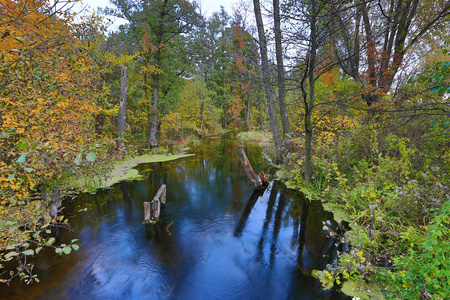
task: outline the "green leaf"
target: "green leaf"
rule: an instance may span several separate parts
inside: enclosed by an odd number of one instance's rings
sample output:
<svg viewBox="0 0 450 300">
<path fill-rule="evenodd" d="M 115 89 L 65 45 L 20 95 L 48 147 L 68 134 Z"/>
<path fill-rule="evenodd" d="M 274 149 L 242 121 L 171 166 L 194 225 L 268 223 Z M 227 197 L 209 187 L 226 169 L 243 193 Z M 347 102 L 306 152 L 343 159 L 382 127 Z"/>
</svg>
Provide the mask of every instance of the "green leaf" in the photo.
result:
<svg viewBox="0 0 450 300">
<path fill-rule="evenodd" d="M 4 259 L 9 259 L 7 258 L 13 257 L 19 255 L 19 253 L 12 251 L 14 252 L 11 252 L 7 253 L 4 257 Z"/>
<path fill-rule="evenodd" d="M 71 252 L 71 247 L 67 246 L 66 245 L 63 249 L 64 253 L 66 254 L 70 254 Z"/>
<path fill-rule="evenodd" d="M 438 94 L 443 95 L 444 95 L 444 94 L 447 89 L 447 87 L 441 87 L 438 92 Z"/>
<path fill-rule="evenodd" d="M 72 243 L 79 241 L 79 239 L 72 239 L 71 242 Z"/>
<path fill-rule="evenodd" d="M 33 249 L 29 249 L 27 250 L 22 252 L 22 254 L 27 255 L 34 255 L 34 250 Z"/>
<path fill-rule="evenodd" d="M 38 247 L 37 249 L 36 247 L 35 253 L 37 254 L 41 251 L 42 247 Z"/>
<path fill-rule="evenodd" d="M 38 284 L 40 282 L 39 278 L 35 277 L 34 279 Z"/>
<path fill-rule="evenodd" d="M 79 250 L 79 245 L 75 244 L 73 244 L 71 245 L 74 250 L 77 251 Z"/>
<path fill-rule="evenodd" d="M 16 40 L 23 44 L 24 43 L 26 42 L 22 39 L 23 38 L 16 36 L 18 37 L 15 37 Z"/>
<path fill-rule="evenodd" d="M 25 171 L 30 172 L 34 171 L 34 169 L 32 168 L 25 168 Z"/>
<path fill-rule="evenodd" d="M 442 86 L 434 86 L 431 88 L 431 92 L 436 93 L 438 93 L 441 87 Z"/>
<path fill-rule="evenodd" d="M 46 242 L 46 245 L 50 246 L 54 244 L 56 240 L 54 239 L 56 238 L 52 237 Z"/>
<path fill-rule="evenodd" d="M 25 152 L 24 154 L 23 154 L 18 158 L 17 162 L 22 163 L 24 163 L 27 155 Z"/>
<path fill-rule="evenodd" d="M 95 161 L 96 157 L 95 153 L 90 152 L 90 154 L 89 152 L 86 156 L 86 160 L 90 162 L 91 162 Z"/>
<path fill-rule="evenodd" d="M 60 255 L 63 253 L 63 249 L 61 248 L 55 248 L 55 252 Z"/>
<path fill-rule="evenodd" d="M 15 175 L 15 173 L 12 173 L 8 178 L 8 180 L 12 181 L 14 179 Z"/>
</svg>

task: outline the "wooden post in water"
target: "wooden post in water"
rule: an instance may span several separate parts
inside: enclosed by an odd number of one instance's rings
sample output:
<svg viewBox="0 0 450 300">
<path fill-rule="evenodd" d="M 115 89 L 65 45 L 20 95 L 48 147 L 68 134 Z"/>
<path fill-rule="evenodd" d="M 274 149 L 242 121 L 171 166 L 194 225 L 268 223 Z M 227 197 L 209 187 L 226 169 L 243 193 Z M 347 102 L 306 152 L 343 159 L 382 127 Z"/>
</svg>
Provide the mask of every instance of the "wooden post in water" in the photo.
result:
<svg viewBox="0 0 450 300">
<path fill-rule="evenodd" d="M 149 223 L 151 218 L 151 209 L 150 202 L 144 202 L 144 221 L 145 223 Z"/>
<path fill-rule="evenodd" d="M 156 199 L 159 199 L 161 206 L 164 206 L 166 202 L 166 186 L 164 183 L 160 188 L 155 196 Z"/>
<path fill-rule="evenodd" d="M 159 221 L 160 211 L 160 201 L 155 197 L 152 202 L 153 209 L 153 213 L 154 219 L 156 222 Z"/>
<path fill-rule="evenodd" d="M 160 188 L 155 196 L 151 202 L 144 202 L 144 222 L 146 223 L 150 223 L 151 219 L 151 210 L 153 210 L 153 219 L 155 222 L 159 221 L 160 213 L 160 207 L 165 205 L 166 199 L 166 186 L 164 183 Z"/>
<path fill-rule="evenodd" d="M 242 147 L 238 146 L 238 147 L 235 151 L 239 158 L 244 168 L 248 178 L 250 179 L 251 183 L 256 189 L 260 189 L 264 188 L 259 181 L 257 176 L 256 174 L 253 170 L 244 150 Z"/>
</svg>

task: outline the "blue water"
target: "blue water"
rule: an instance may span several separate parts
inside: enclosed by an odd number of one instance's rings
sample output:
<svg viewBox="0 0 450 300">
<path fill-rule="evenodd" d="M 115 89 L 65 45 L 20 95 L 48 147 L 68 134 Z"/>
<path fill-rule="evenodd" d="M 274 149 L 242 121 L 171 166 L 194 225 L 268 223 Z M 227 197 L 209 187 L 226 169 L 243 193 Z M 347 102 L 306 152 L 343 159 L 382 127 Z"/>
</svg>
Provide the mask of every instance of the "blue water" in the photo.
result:
<svg viewBox="0 0 450 300">
<path fill-rule="evenodd" d="M 35 270 L 42 282 L 28 286 L 14 281 L 10 287 L 0 286 L 0 298 L 8 299 L 339 299 L 340 295 L 333 290 L 322 291 L 319 282 L 308 274 L 314 269 L 323 269 L 335 256 L 334 241 L 327 238 L 322 229 L 322 221 L 331 220 L 332 216 L 324 211 L 319 203 L 304 201 L 300 194 L 287 189 L 281 184 L 273 181 L 264 192 L 253 191 L 234 151 L 237 143 L 243 145 L 256 172 L 267 170 L 260 147 L 231 138 L 219 139 L 206 139 L 190 150 L 197 155 L 175 161 L 140 165 L 138 169 L 146 176 L 143 181 L 122 182 L 107 190 L 102 190 L 94 194 L 82 194 L 64 201 L 65 212 L 73 231 L 61 230 L 58 243 L 66 243 L 75 238 L 80 239 L 80 250 L 69 255 L 57 256 L 53 250 L 42 251 L 36 262 Z M 143 225 L 143 201 L 151 201 L 161 184 L 167 184 L 167 205 L 162 209 L 160 222 L 153 225 Z"/>
</svg>

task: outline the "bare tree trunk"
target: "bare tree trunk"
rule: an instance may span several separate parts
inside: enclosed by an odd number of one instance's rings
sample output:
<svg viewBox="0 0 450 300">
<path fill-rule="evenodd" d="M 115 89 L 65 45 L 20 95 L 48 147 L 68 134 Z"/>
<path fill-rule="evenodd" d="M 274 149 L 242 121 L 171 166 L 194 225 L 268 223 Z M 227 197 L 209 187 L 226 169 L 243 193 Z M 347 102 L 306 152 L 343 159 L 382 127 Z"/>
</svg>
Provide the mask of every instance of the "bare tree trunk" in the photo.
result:
<svg viewBox="0 0 450 300">
<path fill-rule="evenodd" d="M 158 146 L 157 136 L 158 120 L 158 112 L 159 90 L 159 75 L 154 73 L 153 78 L 153 86 L 152 101 L 151 120 L 149 134 L 149 141 L 148 141 L 151 148 L 154 148 Z"/>
<path fill-rule="evenodd" d="M 125 131 L 126 121 L 127 98 L 127 68 L 124 64 L 121 67 L 121 77 L 120 81 L 121 85 L 121 96 L 119 104 L 118 119 L 117 145 L 118 149 L 123 149 L 125 146 L 125 142 L 123 138 L 123 135 Z"/>
<path fill-rule="evenodd" d="M 308 54 L 308 65 L 307 72 L 309 84 L 309 91 L 308 95 L 304 92 L 305 118 L 304 122 L 305 128 L 305 181 L 312 182 L 313 169 L 312 160 L 312 145 L 313 127 L 311 119 L 315 103 L 315 74 L 316 55 L 318 48 L 318 42 L 317 40 L 318 30 L 316 26 L 317 19 L 316 4 L 317 6 L 316 0 L 311 0 L 311 15 L 309 16 L 310 28 L 310 42 Z"/>
<path fill-rule="evenodd" d="M 281 22 L 279 0 L 273 0 L 274 18 L 275 43 L 276 47 L 277 72 L 278 88 L 278 102 L 279 102 L 281 118 L 283 130 L 283 140 L 290 132 L 290 127 L 289 120 L 286 107 L 285 96 L 285 75 L 283 59 L 282 43 Z"/>
<path fill-rule="evenodd" d="M 261 58 L 263 80 L 269 111 L 269 120 L 276 151 L 277 163 L 281 163 L 282 159 L 281 150 L 281 139 L 278 126 L 275 105 L 272 93 L 272 89 L 270 81 L 270 72 L 268 62 L 267 48 L 266 39 L 264 31 L 264 27 L 262 19 L 261 12 L 260 4 L 259 0 L 253 0 L 254 6 L 255 16 L 257 25 Z"/>
</svg>

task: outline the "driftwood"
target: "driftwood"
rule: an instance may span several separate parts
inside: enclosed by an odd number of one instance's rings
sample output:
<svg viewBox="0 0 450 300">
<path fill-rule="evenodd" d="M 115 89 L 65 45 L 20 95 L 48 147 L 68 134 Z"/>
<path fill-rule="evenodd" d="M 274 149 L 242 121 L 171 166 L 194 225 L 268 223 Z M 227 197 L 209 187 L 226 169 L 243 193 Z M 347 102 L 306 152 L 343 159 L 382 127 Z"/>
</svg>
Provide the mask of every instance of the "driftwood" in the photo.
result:
<svg viewBox="0 0 450 300">
<path fill-rule="evenodd" d="M 263 184 L 261 184 L 256 174 L 253 170 L 249 161 L 243 148 L 239 146 L 235 151 L 238 156 L 251 183 L 256 189 L 261 189 L 265 188 L 265 182 L 266 180 L 268 185 L 268 183 L 267 179 L 265 179 L 264 174 L 262 171 L 260 174 L 261 177 L 261 173 L 262 173 L 265 180 L 264 182 L 261 178 Z"/>
</svg>

